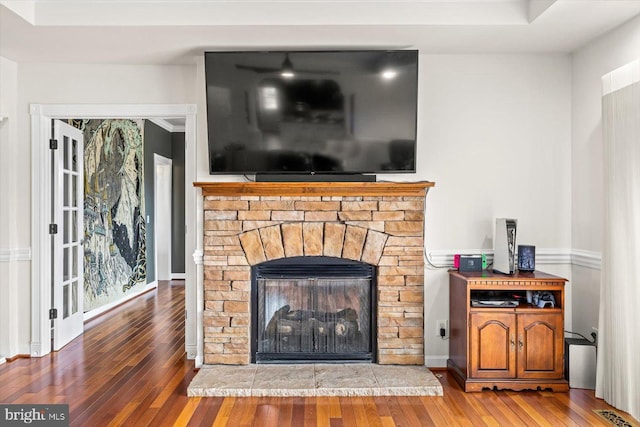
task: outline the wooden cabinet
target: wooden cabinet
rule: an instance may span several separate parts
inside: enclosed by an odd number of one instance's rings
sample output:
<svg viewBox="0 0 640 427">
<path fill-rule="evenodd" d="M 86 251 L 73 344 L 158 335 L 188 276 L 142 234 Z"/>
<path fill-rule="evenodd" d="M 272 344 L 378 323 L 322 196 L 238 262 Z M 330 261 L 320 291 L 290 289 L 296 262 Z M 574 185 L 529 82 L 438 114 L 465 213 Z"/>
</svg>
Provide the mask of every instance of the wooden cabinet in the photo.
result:
<svg viewBox="0 0 640 427">
<path fill-rule="evenodd" d="M 563 317 L 561 313 L 528 313 L 526 314 L 517 314 L 517 378 L 532 379 L 564 379 L 564 363 L 563 354 L 564 348 Z"/>
<path fill-rule="evenodd" d="M 516 378 L 516 353 L 515 349 L 516 323 L 515 315 L 507 313 L 471 313 L 469 324 L 469 368 L 470 376 L 476 378 Z"/>
<path fill-rule="evenodd" d="M 448 361 L 448 368 L 466 391 L 479 391 L 486 388 L 521 390 L 526 389 L 551 389 L 555 391 L 568 391 L 568 385 L 564 377 L 563 366 L 564 286 L 566 279 L 539 272 L 505 275 L 491 272 L 467 273 L 450 271 L 450 357 Z M 554 305 L 541 308 L 527 302 L 527 290 L 531 294 L 544 292 L 554 296 Z M 499 300 L 518 301 L 517 305 L 508 303 L 498 304 Z"/>
</svg>

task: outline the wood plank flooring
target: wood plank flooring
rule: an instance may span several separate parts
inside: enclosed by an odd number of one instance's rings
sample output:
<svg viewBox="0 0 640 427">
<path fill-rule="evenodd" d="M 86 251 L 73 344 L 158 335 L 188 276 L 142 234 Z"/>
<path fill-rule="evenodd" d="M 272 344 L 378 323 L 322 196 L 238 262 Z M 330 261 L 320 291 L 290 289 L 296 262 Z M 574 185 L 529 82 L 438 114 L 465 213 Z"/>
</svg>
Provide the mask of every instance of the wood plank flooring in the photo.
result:
<svg viewBox="0 0 640 427">
<path fill-rule="evenodd" d="M 588 426 L 609 425 L 594 413 L 592 409 L 613 409 L 603 401 L 595 398 L 593 391 L 572 389 L 569 393 L 490 391 L 465 394 L 446 371 L 439 371 L 444 389 L 444 397 L 406 397 L 230 398 L 187 398 L 186 389 L 195 374 L 193 361 L 186 360 L 184 350 L 184 287 L 181 281 L 161 282 L 158 290 L 145 294 L 86 324 L 85 333 L 60 351 L 42 358 L 20 359 L 0 366 L 0 403 L 68 403 L 70 407 L 70 425 L 75 426 L 251 426 L 297 427 L 302 426 L 348 427 L 357 426 Z"/>
</svg>

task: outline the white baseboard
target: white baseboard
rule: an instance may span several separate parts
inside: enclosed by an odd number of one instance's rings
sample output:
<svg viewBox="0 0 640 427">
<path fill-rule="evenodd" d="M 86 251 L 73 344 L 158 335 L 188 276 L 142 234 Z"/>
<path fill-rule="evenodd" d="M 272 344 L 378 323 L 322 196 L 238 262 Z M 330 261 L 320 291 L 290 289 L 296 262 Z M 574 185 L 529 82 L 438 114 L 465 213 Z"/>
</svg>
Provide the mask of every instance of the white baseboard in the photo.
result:
<svg viewBox="0 0 640 427">
<path fill-rule="evenodd" d="M 42 350 L 43 352 L 43 350 L 41 342 L 31 341 L 29 349 L 29 353 L 31 357 L 39 357 L 43 356 Z M 48 349 L 47 353 L 50 351 Z"/>
<path fill-rule="evenodd" d="M 186 278 L 186 273 L 171 273 L 171 280 L 185 280 Z"/>
<path fill-rule="evenodd" d="M 187 359 L 191 360 L 195 360 L 197 357 L 197 345 L 186 345 L 185 348 L 187 356 Z"/>
<path fill-rule="evenodd" d="M 1 365 L 5 363 L 6 363 L 6 358 L 2 357 L 0 357 L 0 365 Z"/>
<path fill-rule="evenodd" d="M 84 313 L 83 320 L 85 322 L 94 318 L 99 315 L 104 313 L 109 310 L 134 298 L 153 289 L 157 288 L 157 280 L 148 284 L 141 290 L 137 292 L 126 295 L 126 297 L 122 299 L 105 305 L 96 309 Z"/>
<path fill-rule="evenodd" d="M 447 364 L 448 356 L 442 355 L 440 356 L 425 356 L 425 366 L 429 368 L 446 368 Z"/>
</svg>

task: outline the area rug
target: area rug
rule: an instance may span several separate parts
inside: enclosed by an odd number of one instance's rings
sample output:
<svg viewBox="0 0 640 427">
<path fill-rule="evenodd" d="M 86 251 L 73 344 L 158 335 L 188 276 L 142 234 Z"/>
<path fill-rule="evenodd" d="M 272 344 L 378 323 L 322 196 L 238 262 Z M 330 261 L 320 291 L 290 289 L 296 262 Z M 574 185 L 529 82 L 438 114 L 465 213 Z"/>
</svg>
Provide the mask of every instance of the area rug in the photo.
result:
<svg viewBox="0 0 640 427">
<path fill-rule="evenodd" d="M 254 364 L 241 366 L 225 365 L 208 365 L 200 369 L 188 387 L 188 396 L 333 396 L 443 396 L 442 385 L 429 369 L 423 366 L 409 366 L 365 364 Z"/>
</svg>

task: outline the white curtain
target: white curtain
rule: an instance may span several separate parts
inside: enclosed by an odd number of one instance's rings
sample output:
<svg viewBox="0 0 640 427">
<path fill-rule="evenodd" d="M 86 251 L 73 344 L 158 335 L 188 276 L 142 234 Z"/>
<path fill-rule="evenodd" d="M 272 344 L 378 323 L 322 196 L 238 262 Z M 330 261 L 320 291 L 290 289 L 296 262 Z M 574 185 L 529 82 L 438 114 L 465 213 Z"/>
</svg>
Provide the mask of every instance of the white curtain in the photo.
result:
<svg viewBox="0 0 640 427">
<path fill-rule="evenodd" d="M 604 93 L 603 97 L 604 183 L 604 231 L 600 304 L 598 358 L 596 395 L 615 407 L 629 413 L 640 420 L 640 105 L 640 60 L 607 75 L 603 79 Z"/>
</svg>

